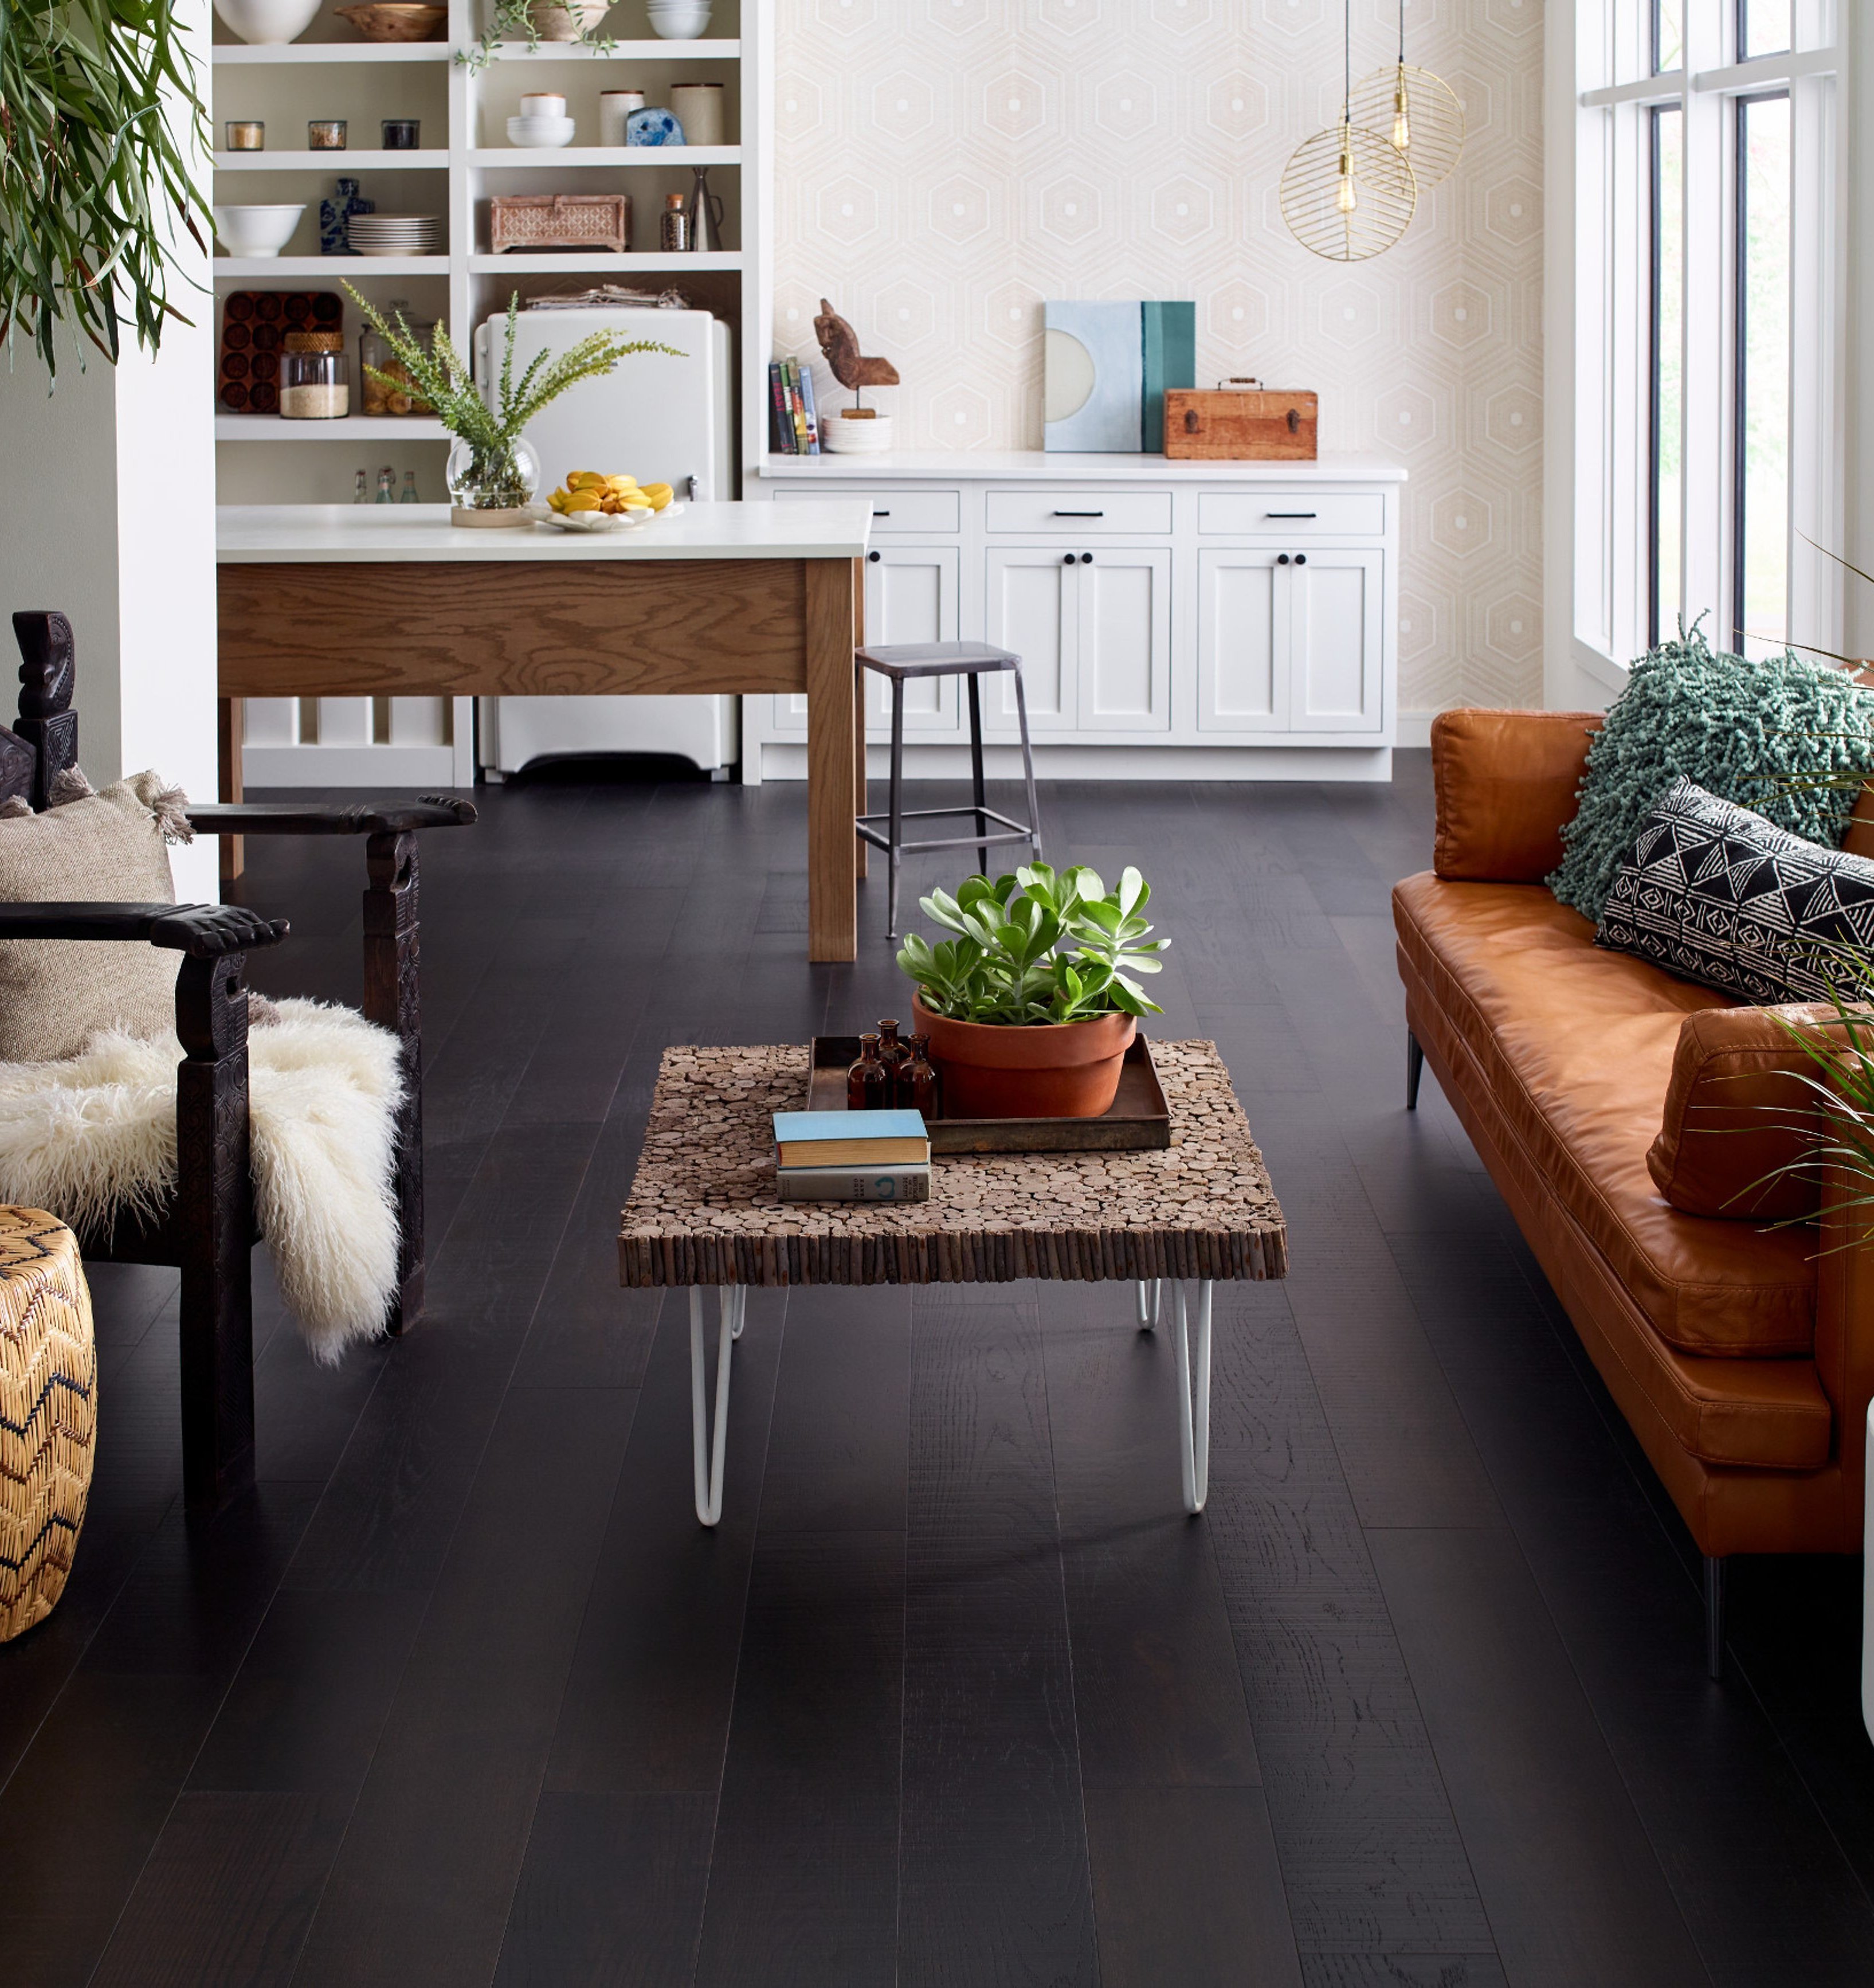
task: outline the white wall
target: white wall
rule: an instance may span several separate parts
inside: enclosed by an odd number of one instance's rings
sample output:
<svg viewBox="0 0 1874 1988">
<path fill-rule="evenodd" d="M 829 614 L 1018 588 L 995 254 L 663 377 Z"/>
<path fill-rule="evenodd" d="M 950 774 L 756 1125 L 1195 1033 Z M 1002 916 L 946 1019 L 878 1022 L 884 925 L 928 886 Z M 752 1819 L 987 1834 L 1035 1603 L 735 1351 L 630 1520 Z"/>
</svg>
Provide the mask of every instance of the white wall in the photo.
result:
<svg viewBox="0 0 1874 1988">
<path fill-rule="evenodd" d="M 206 280 L 207 258 L 184 237 L 176 253 L 171 296 L 195 325 L 171 323 L 154 360 L 126 333 L 123 358 L 114 369 L 88 343 L 67 339 L 53 389 L 23 333 L 0 366 L 0 608 L 59 608 L 72 619 L 77 649 L 80 759 L 95 785 L 151 766 L 199 800 L 213 800 L 218 790 L 212 407 L 214 367 L 211 300 L 191 286 Z M 201 902 L 219 898 L 215 844 L 206 842 L 171 851 L 179 898 Z M 205 64 L 211 19 L 208 0 L 178 0 L 177 13 Z M 3 670 L 5 715 L 17 711 L 16 661 Z"/>
</svg>

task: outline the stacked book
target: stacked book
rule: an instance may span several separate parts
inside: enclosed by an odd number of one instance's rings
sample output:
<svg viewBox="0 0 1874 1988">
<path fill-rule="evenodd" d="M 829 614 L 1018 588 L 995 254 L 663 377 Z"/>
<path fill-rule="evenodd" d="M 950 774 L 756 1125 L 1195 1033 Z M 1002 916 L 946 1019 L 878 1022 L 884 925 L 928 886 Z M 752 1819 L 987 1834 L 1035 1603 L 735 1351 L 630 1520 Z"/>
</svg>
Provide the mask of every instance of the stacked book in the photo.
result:
<svg viewBox="0 0 1874 1988">
<path fill-rule="evenodd" d="M 771 451 L 775 454 L 817 455 L 822 452 L 820 432 L 810 367 L 792 358 L 769 363 Z"/>
<path fill-rule="evenodd" d="M 924 1119 L 915 1109 L 898 1111 L 783 1112 L 773 1114 L 778 1188 L 782 1201 L 910 1202 L 929 1200 L 930 1191 L 930 1147 Z"/>
</svg>

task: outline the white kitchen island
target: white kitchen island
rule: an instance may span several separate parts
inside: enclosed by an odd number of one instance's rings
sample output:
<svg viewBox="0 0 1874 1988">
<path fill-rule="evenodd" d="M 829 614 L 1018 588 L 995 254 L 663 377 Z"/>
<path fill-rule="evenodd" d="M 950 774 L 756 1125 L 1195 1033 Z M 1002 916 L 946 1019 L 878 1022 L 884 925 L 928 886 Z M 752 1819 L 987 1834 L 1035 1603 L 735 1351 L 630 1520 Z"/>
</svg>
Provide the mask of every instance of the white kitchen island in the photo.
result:
<svg viewBox="0 0 1874 1988">
<path fill-rule="evenodd" d="M 1386 779 L 1396 739 L 1400 496 L 1405 468 L 1376 455 L 1328 455 L 1311 462 L 1172 461 L 1159 455 L 904 450 L 878 456 L 768 457 L 744 488 L 781 512 L 847 492 L 867 499 L 873 536 L 866 558 L 867 636 L 876 642 L 981 640 L 1021 654 L 1038 773 L 1078 778 Z M 798 777 L 805 770 L 805 710 L 791 697 L 745 699 L 743 778 Z M 907 769 L 913 774 L 961 773 L 967 756 L 955 682 L 934 680 L 907 709 Z M 992 771 L 1018 772 L 1012 700 L 998 688 L 984 713 Z"/>
<path fill-rule="evenodd" d="M 849 498 L 795 507 L 701 503 L 641 528 L 590 536 L 539 526 L 496 531 L 453 527 L 447 506 L 226 506 L 217 512 L 223 798 L 239 798 L 240 702 L 249 698 L 736 693 L 802 701 L 807 715 L 809 958 L 849 961 L 856 955 L 856 880 L 865 863 L 853 821 L 864 808 L 863 742 L 856 723 L 853 654 L 871 517 Z"/>
</svg>

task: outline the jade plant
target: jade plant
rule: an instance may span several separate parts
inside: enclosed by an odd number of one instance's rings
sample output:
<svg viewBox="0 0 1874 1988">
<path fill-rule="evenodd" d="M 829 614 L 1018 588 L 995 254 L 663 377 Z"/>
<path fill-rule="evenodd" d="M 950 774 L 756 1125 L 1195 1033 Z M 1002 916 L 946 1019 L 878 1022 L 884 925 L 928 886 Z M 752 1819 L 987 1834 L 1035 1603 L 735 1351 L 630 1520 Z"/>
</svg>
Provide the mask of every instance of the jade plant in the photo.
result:
<svg viewBox="0 0 1874 1988">
<path fill-rule="evenodd" d="M 923 1006 L 932 1013 L 961 1021 L 1003 1026 L 1069 1023 L 1114 1012 L 1137 1016 L 1161 1012 L 1131 975 L 1157 974 L 1168 940 L 1149 938 L 1153 928 L 1143 915 L 1150 891 L 1138 869 L 1128 867 L 1110 892 L 1098 873 L 1084 865 L 1056 871 L 1039 863 L 991 880 L 980 874 L 965 879 L 954 896 L 940 890 L 919 900 L 926 916 L 957 936 L 933 945 L 911 934 L 897 955 L 897 965 L 917 985 Z"/>
<path fill-rule="evenodd" d="M 511 296 L 497 397 L 485 398 L 440 321 L 427 343 L 414 333 L 400 312 L 391 323 L 348 282 L 343 286 L 363 316 L 382 339 L 407 378 L 368 367 L 370 376 L 395 392 L 407 393 L 412 385 L 470 455 L 463 483 L 478 508 L 510 509 L 525 505 L 533 493 L 516 451 L 525 423 L 556 397 L 584 380 L 610 374 L 620 360 L 633 354 L 653 352 L 681 357 L 675 348 L 655 340 L 629 339 L 610 332 L 593 332 L 559 353 L 537 353 L 517 382 L 513 374 L 520 298 Z"/>
</svg>

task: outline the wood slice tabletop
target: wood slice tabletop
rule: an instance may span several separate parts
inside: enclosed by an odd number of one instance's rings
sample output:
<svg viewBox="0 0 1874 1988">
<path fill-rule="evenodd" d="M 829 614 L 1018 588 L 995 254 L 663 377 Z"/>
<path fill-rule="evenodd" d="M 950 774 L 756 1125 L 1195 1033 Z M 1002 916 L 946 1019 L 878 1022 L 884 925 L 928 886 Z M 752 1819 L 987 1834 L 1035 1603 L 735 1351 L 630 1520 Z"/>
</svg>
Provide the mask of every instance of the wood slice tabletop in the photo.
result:
<svg viewBox="0 0 1874 1988">
<path fill-rule="evenodd" d="M 920 1203 L 782 1203 L 775 1190 L 772 1114 L 802 1107 L 810 1053 L 805 1045 L 669 1048 L 664 1052 L 638 1168 L 620 1222 L 620 1280 L 626 1286 L 1003 1282 L 1017 1280 L 1269 1279 L 1286 1273 L 1286 1228 L 1265 1163 L 1213 1043 L 1153 1041 L 1153 1053 L 1173 1118 L 1168 1151 L 939 1155 L 934 1158 L 931 1199 Z"/>
</svg>

